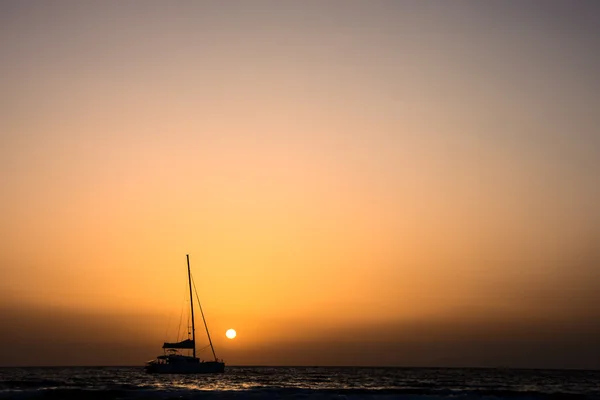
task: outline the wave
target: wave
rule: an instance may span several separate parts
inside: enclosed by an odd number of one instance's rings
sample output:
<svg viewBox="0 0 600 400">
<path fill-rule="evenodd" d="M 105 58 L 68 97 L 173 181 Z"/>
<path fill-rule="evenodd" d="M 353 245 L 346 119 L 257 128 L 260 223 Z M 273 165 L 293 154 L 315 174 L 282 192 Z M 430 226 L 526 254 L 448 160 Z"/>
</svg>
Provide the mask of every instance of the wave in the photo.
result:
<svg viewBox="0 0 600 400">
<path fill-rule="evenodd" d="M 301 400 L 307 398 L 321 400 L 329 399 L 342 400 L 368 399 L 379 400 L 395 399 L 400 400 L 600 400 L 600 395 L 589 395 L 569 393 L 545 393 L 533 391 L 491 390 L 467 390 L 395 389 L 316 389 L 260 387 L 243 390 L 161 390 L 149 389 L 127 385 L 120 386 L 102 390 L 96 389 L 70 388 L 59 387 L 39 389 L 31 389 L 25 388 L 0 390 L 0 400 L 13 399 L 17 400 L 26 399 L 69 400 L 73 399 L 112 400 L 122 399 L 143 400 L 203 400 L 286 399 Z"/>
</svg>

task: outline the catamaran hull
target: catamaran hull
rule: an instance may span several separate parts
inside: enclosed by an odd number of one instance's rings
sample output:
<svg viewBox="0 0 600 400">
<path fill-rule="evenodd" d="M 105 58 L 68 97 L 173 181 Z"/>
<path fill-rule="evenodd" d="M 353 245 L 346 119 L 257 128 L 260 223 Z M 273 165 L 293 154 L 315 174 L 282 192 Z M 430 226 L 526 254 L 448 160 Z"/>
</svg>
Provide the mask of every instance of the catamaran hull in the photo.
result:
<svg viewBox="0 0 600 400">
<path fill-rule="evenodd" d="M 147 373 L 168 374 L 194 374 L 217 373 L 224 373 L 225 368 L 225 364 L 221 362 L 202 362 L 198 363 L 178 364 L 150 364 L 145 367 Z"/>
</svg>

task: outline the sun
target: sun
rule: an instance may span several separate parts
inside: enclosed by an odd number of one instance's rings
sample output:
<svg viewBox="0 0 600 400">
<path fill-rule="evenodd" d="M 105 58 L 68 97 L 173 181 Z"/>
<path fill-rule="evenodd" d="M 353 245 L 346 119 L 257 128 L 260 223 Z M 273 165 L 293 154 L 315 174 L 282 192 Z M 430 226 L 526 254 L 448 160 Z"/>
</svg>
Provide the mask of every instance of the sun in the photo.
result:
<svg viewBox="0 0 600 400">
<path fill-rule="evenodd" d="M 234 339 L 235 338 L 237 334 L 235 330 L 234 329 L 230 329 L 226 331 L 226 337 L 230 339 Z"/>
</svg>

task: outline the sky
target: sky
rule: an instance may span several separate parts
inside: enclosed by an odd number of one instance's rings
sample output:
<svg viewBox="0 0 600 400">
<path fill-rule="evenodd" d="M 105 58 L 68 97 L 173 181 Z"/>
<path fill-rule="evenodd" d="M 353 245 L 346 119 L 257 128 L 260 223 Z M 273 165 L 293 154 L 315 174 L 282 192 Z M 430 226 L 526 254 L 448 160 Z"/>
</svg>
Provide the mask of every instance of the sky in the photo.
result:
<svg viewBox="0 0 600 400">
<path fill-rule="evenodd" d="M 600 111 L 600 7 L 596 1 L 239 1 L 24 2 L 11 0 L 0 2 L 0 341 L 11 344 L 0 353 L 0 365 L 139 365 L 161 353 L 162 341 L 177 339 L 177 327 L 186 303 L 186 254 L 190 255 L 191 267 L 218 355 L 231 365 L 357 365 L 600 368 Z M 233 341 L 224 336 L 230 327 L 239 333 Z M 198 348 L 207 342 L 199 329 Z"/>
</svg>

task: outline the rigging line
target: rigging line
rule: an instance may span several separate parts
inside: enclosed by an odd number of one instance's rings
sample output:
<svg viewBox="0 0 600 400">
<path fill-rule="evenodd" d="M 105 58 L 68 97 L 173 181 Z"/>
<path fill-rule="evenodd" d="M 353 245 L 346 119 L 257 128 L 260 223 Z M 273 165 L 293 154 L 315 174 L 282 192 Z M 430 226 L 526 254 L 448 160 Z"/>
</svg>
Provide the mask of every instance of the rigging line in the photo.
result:
<svg viewBox="0 0 600 400">
<path fill-rule="evenodd" d="M 215 361 L 217 361 L 217 358 L 215 352 L 210 335 L 205 317 L 203 311 L 199 298 L 198 294 L 193 277 L 194 276 L 191 276 L 191 280 L 194 288 L 194 292 L 195 292 L 199 307 L 202 317 L 206 330 L 209 341 L 209 344 L 211 348 Z"/>
<path fill-rule="evenodd" d="M 191 318 L 189 313 L 188 312 L 187 325 L 187 338 L 190 339 L 191 330 L 191 326 L 190 320 Z"/>
<path fill-rule="evenodd" d="M 182 291 L 184 294 L 182 300 L 180 318 L 178 327 L 177 331 L 176 342 L 183 340 L 183 336 L 179 336 L 181 335 L 181 327 L 183 316 L 183 312 L 186 307 L 185 306 L 187 299 L 186 290 L 185 290 L 187 285 L 184 285 L 184 290 Z M 189 321 L 188 324 L 189 326 Z"/>
<path fill-rule="evenodd" d="M 200 352 L 204 350 L 209 347 L 210 347 L 210 343 L 209 345 L 207 345 L 202 348 L 197 351 Z"/>
<path fill-rule="evenodd" d="M 170 324 L 171 321 L 173 316 L 173 312 L 171 311 L 169 314 L 169 316 L 166 330 L 165 334 L 165 338 L 164 342 L 167 342 L 168 340 L 168 335 Z"/>
<path fill-rule="evenodd" d="M 181 308 L 180 318 L 177 332 L 176 341 L 180 341 L 181 323 L 182 323 L 183 311 L 183 305 Z"/>
</svg>

